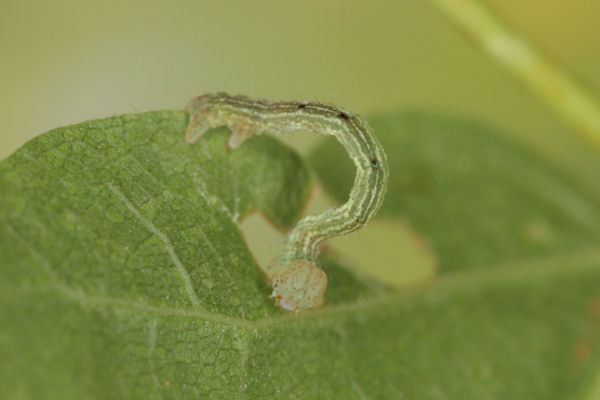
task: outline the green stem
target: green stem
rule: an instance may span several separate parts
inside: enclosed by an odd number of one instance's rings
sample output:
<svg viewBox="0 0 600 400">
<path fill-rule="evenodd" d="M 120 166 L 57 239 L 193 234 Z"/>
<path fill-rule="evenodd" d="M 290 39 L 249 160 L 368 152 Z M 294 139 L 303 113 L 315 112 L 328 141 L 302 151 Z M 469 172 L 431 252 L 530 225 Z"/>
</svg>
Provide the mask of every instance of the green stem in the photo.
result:
<svg viewBox="0 0 600 400">
<path fill-rule="evenodd" d="M 456 24 L 460 27 L 491 57 L 524 82 L 528 88 L 573 127 L 575 131 L 593 144 L 600 150 L 600 104 L 592 94 L 575 80 L 567 71 L 562 70 L 549 59 L 543 55 L 516 33 L 511 31 L 503 22 L 477 0 L 430 0 L 436 5 L 447 13 Z"/>
</svg>

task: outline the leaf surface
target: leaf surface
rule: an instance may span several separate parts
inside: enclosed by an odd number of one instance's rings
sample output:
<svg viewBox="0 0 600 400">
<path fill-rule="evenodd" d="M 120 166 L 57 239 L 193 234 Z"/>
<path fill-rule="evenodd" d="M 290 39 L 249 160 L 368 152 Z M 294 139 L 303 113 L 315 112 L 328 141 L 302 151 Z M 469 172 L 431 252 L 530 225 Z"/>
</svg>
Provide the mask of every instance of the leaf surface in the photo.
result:
<svg viewBox="0 0 600 400">
<path fill-rule="evenodd" d="M 325 307 L 297 315 L 276 309 L 267 297 L 270 291 L 237 229 L 239 218 L 257 209 L 282 229 L 293 226 L 306 200 L 310 181 L 302 162 L 296 154 L 267 136 L 253 138 L 236 151 L 226 151 L 227 130 L 215 130 L 192 147 L 182 139 L 188 117 L 182 112 L 158 112 L 116 117 L 55 130 L 36 139 L 0 163 L 0 371 L 0 386 L 10 399 L 258 399 L 380 399 L 583 398 L 593 389 L 600 365 L 600 257 L 596 199 L 547 162 L 490 134 L 489 129 L 466 122 L 423 115 L 393 115 L 372 120 L 392 164 L 391 185 L 383 214 L 389 218 L 406 218 L 431 244 L 444 269 L 429 287 L 401 291 L 385 288 L 360 275 L 330 254 L 322 258 L 330 280 Z M 352 179 L 353 169 L 342 168 L 346 156 L 327 144 L 313 158 L 322 181 L 343 199 L 344 178 Z M 495 165 L 483 150 L 497 147 Z M 499 175 L 492 186 L 483 171 Z M 531 218 L 538 223 L 531 232 L 525 229 Z M 416 167 L 406 168 L 407 156 Z M 468 198 L 472 207 L 459 207 Z"/>
</svg>

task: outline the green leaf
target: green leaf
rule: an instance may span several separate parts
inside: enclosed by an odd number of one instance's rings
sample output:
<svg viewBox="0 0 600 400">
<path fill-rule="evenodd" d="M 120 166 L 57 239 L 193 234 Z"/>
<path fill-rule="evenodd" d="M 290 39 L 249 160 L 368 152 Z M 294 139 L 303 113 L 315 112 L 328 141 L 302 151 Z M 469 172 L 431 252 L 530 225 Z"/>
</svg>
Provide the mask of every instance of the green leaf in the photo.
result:
<svg viewBox="0 0 600 400">
<path fill-rule="evenodd" d="M 406 158 L 394 142 L 400 136 L 421 136 L 411 151 L 439 155 L 424 159 L 418 170 L 430 173 L 429 190 L 418 196 L 437 209 L 453 208 L 451 178 L 463 168 L 479 174 L 488 160 L 471 152 L 487 142 L 499 147 L 499 168 L 516 165 L 547 179 L 538 185 L 547 190 L 544 196 L 511 190 L 523 176 L 515 173 L 494 185 L 510 203 L 511 222 L 498 222 L 489 229 L 500 243 L 518 243 L 508 255 L 498 250 L 490 238 L 478 240 L 488 225 L 472 223 L 470 240 L 455 239 L 456 251 L 433 247 L 449 271 L 426 288 L 404 291 L 392 290 L 372 282 L 329 254 L 322 258 L 330 280 L 325 307 L 296 315 L 276 309 L 268 298 L 269 288 L 254 262 L 236 225 L 240 218 L 257 208 L 279 227 L 292 227 L 307 197 L 309 179 L 299 157 L 269 137 L 255 137 L 233 151 L 226 151 L 227 130 L 215 130 L 191 147 L 181 138 L 188 119 L 183 112 L 161 112 L 111 118 L 59 129 L 33 140 L 0 165 L 0 387 L 6 399 L 381 399 L 581 398 L 592 391 L 600 369 L 600 267 L 597 228 L 578 217 L 595 215 L 595 201 L 571 179 L 530 154 L 489 135 L 487 130 L 464 122 L 421 116 L 421 131 L 400 115 L 372 120 L 388 152 L 392 169 L 392 183 L 384 212 L 387 216 L 418 216 L 421 208 L 405 209 L 398 194 L 397 161 Z M 515 224 L 535 210 L 545 219 L 553 241 L 532 245 L 513 238 Z M 464 184 L 462 198 L 483 202 L 489 183 L 481 177 Z M 331 174 L 352 176 L 352 170 L 340 169 L 342 154 L 331 152 Z M 448 226 L 459 224 L 470 212 L 446 213 Z M 448 137 L 442 143 L 432 135 L 448 127 Z M 419 232 L 435 237 L 436 228 L 419 227 Z"/>
</svg>

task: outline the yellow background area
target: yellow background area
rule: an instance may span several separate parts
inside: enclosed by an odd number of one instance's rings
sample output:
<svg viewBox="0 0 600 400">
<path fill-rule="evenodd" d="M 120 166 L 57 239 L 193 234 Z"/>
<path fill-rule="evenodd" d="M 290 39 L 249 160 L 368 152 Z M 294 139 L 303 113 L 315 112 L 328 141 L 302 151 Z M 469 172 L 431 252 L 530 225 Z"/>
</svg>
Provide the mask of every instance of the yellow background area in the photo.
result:
<svg viewBox="0 0 600 400">
<path fill-rule="evenodd" d="M 190 98 L 201 93 L 219 91 L 277 100 L 309 100 L 336 103 L 364 115 L 403 108 L 417 108 L 475 117 L 504 129 L 507 134 L 570 169 L 599 191 L 597 173 L 600 169 L 600 157 L 509 75 L 470 43 L 432 3 L 422 0 L 357 1 L 325 0 L 282 1 L 90 1 L 60 0 L 52 1 L 3 1 L 0 7 L 0 90 L 3 99 L 0 111 L 0 159 L 7 156 L 27 140 L 54 127 L 125 113 L 183 108 Z M 558 0 L 487 0 L 488 5 L 519 32 L 597 91 L 600 86 L 599 0 L 562 1 Z M 315 136 L 302 135 L 289 141 L 304 153 L 319 139 Z M 378 266 L 397 256 L 378 253 L 377 257 L 364 256 Z M 410 239 L 386 234 L 373 240 L 382 241 L 410 243 Z M 352 244 L 362 254 L 372 246 Z M 253 237 L 266 237 L 259 228 L 253 229 Z M 368 243 L 368 232 L 353 240 Z"/>
</svg>

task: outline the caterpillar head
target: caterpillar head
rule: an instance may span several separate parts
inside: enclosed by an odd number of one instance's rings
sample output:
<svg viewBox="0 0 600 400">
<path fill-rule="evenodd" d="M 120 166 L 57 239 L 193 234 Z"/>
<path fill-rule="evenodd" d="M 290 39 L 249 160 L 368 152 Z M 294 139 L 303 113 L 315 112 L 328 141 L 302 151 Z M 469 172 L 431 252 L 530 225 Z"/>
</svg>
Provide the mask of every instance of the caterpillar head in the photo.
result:
<svg viewBox="0 0 600 400">
<path fill-rule="evenodd" d="M 286 265 L 283 270 L 274 276 L 272 285 L 273 289 L 272 296 L 276 298 L 277 305 L 284 309 L 292 311 L 298 311 L 302 309 L 309 309 L 319 304 L 322 300 L 327 284 L 327 277 L 324 271 L 319 268 L 312 262 L 308 260 L 298 259 L 290 262 Z"/>
</svg>

